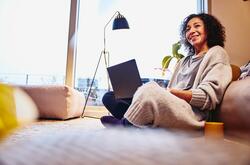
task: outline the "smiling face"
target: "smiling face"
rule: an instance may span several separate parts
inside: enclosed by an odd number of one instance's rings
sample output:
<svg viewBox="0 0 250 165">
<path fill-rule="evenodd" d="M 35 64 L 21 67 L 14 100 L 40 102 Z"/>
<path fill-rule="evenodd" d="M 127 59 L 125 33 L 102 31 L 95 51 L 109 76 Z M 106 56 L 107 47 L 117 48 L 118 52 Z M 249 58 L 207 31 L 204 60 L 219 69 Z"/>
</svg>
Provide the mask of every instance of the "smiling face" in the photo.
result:
<svg viewBox="0 0 250 165">
<path fill-rule="evenodd" d="M 207 41 L 207 36 L 205 28 L 203 21 L 199 18 L 197 17 L 193 17 L 188 23 L 186 29 L 186 38 L 191 45 L 195 48 L 195 53 L 198 54 L 204 51 L 206 51 L 208 50 Z"/>
</svg>

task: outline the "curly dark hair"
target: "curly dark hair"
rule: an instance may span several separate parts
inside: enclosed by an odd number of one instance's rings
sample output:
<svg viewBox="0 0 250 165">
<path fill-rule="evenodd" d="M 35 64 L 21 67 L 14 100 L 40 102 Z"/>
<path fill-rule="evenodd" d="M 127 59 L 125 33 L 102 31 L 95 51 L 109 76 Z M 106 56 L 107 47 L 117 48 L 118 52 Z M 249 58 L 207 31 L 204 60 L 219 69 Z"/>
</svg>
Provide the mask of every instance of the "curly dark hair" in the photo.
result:
<svg viewBox="0 0 250 165">
<path fill-rule="evenodd" d="M 180 31 L 181 43 L 184 44 L 185 48 L 187 49 L 189 53 L 195 53 L 194 47 L 188 42 L 185 35 L 186 35 L 186 30 L 188 22 L 193 18 L 198 18 L 202 20 L 204 24 L 205 30 L 207 34 L 207 43 L 209 48 L 214 47 L 212 46 L 218 45 L 222 47 L 224 47 L 225 38 L 226 38 L 225 32 L 225 28 L 224 27 L 217 18 L 209 14 L 203 13 L 199 13 L 201 14 L 192 14 L 186 17 L 182 23 L 180 29 Z"/>
</svg>

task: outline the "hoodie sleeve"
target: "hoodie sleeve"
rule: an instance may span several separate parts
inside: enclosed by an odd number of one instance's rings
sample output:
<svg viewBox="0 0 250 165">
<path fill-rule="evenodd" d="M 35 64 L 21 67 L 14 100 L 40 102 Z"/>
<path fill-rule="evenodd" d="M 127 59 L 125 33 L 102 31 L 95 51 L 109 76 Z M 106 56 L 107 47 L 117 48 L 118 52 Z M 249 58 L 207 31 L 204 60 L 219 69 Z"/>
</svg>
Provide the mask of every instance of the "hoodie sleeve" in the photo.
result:
<svg viewBox="0 0 250 165">
<path fill-rule="evenodd" d="M 199 83 L 196 88 L 192 89 L 192 98 L 190 102 L 191 105 L 198 108 L 202 110 L 208 110 L 215 109 L 216 107 L 221 101 L 223 97 L 225 91 L 232 79 L 232 72 L 231 67 L 229 62 L 229 58 L 227 54 L 222 47 L 216 47 L 210 51 L 205 55 L 209 57 L 207 58 L 205 63 L 201 66 L 202 73 L 198 73 L 200 74 L 200 79 Z"/>
</svg>

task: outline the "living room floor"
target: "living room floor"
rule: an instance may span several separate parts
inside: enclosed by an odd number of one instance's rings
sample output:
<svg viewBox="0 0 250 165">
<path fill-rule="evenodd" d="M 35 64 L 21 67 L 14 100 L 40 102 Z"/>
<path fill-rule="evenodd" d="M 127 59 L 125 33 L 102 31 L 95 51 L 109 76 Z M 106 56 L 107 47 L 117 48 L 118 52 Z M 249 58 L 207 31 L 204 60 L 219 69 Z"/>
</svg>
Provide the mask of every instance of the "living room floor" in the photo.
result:
<svg viewBox="0 0 250 165">
<path fill-rule="evenodd" d="M 54 134 L 62 132 L 63 133 L 68 131 L 91 130 L 95 130 L 102 129 L 104 128 L 101 123 L 99 119 L 95 118 L 87 117 L 83 117 L 85 118 L 77 118 L 65 120 L 46 120 L 42 119 L 19 128 L 10 136 L 6 142 L 11 143 L 16 143 L 14 142 L 25 140 L 33 137 L 33 136 L 50 134 Z"/>
<path fill-rule="evenodd" d="M 221 139 L 220 141 L 208 141 L 200 134 L 189 134 L 159 129 L 106 128 L 103 127 L 99 119 L 86 117 L 84 118 L 77 118 L 63 121 L 59 120 L 40 120 L 17 130 L 4 141 L 1 142 L 0 149 L 0 164 L 5 165 L 26 164 L 24 165 L 45 164 L 95 164 L 140 164 L 144 165 L 153 164 L 208 164 L 250 164 L 250 147 Z"/>
</svg>

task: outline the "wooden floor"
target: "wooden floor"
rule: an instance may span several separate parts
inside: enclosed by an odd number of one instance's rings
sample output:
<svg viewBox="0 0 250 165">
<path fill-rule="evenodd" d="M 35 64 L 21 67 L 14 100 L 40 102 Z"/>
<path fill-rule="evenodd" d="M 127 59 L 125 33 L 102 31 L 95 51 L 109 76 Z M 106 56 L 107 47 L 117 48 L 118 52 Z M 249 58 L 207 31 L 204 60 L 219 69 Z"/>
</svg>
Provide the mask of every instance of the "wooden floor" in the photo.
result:
<svg viewBox="0 0 250 165">
<path fill-rule="evenodd" d="M 109 115 L 109 113 L 107 109 L 103 106 L 88 106 L 85 111 L 84 114 L 84 116 L 94 118 L 100 118 L 100 117 L 105 115 Z"/>
</svg>

